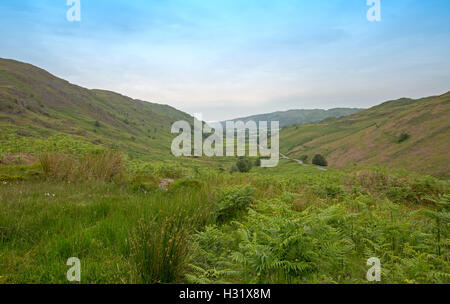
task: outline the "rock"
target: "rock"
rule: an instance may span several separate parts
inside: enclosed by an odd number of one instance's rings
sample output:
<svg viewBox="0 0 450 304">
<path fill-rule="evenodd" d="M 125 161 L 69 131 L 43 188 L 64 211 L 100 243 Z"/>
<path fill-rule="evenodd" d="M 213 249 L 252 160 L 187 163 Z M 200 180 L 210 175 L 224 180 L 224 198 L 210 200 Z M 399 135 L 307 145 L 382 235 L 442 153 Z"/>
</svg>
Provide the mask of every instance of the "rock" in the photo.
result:
<svg viewBox="0 0 450 304">
<path fill-rule="evenodd" d="M 163 190 L 166 190 L 167 191 L 170 185 L 176 181 L 173 179 L 163 179 L 159 185 L 159 188 Z"/>
</svg>

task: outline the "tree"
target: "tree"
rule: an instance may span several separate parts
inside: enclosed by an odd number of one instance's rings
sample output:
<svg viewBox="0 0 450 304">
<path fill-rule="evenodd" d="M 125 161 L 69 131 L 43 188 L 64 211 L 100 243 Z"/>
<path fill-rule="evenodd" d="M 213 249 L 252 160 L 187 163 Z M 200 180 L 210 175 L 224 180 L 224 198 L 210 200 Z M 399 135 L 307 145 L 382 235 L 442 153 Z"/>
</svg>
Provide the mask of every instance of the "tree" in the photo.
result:
<svg viewBox="0 0 450 304">
<path fill-rule="evenodd" d="M 312 162 L 312 164 L 320 166 L 328 166 L 328 162 L 327 161 L 321 154 L 316 154 L 313 159 Z"/>
</svg>

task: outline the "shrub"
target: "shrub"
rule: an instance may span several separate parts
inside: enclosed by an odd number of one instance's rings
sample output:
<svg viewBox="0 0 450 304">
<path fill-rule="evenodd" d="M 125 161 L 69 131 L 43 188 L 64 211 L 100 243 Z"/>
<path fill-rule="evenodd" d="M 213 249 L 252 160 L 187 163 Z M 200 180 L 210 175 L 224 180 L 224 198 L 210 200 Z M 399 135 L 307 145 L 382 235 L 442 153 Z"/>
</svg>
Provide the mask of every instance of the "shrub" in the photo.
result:
<svg viewBox="0 0 450 304">
<path fill-rule="evenodd" d="M 404 132 L 404 133 L 401 134 L 398 139 L 398 143 L 401 143 L 409 139 L 410 137 L 410 135 L 409 134 Z"/>
<path fill-rule="evenodd" d="M 261 165 L 261 158 L 257 158 L 255 161 L 255 165 L 256 167 L 260 167 Z"/>
<path fill-rule="evenodd" d="M 327 161 L 321 154 L 316 154 L 313 159 L 312 162 L 312 164 L 320 166 L 328 166 L 328 162 Z"/>
<path fill-rule="evenodd" d="M 237 186 L 233 187 L 230 187 L 223 190 L 217 203 L 216 214 L 216 218 L 219 223 L 222 223 L 230 220 L 236 217 L 241 213 L 245 212 L 254 200 L 253 194 L 254 192 L 254 188 L 247 186 L 242 187 Z"/>
<path fill-rule="evenodd" d="M 308 156 L 306 155 L 302 155 L 300 158 L 301 161 L 306 164 L 308 160 Z"/>
<path fill-rule="evenodd" d="M 236 163 L 236 166 L 239 171 L 239 172 L 246 173 L 250 171 L 252 167 L 252 165 L 251 161 L 247 158 L 242 157 L 238 159 Z"/>
</svg>

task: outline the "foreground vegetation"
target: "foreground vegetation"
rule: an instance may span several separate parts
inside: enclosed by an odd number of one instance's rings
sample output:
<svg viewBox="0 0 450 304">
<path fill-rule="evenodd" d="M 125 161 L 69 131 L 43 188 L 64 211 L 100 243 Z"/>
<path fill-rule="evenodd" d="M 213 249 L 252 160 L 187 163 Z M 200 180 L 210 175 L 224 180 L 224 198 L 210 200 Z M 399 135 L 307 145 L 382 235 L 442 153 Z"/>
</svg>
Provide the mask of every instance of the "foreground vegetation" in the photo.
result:
<svg viewBox="0 0 450 304">
<path fill-rule="evenodd" d="M 323 171 L 282 160 L 280 166 L 272 169 L 253 167 L 249 173 L 230 172 L 234 161 L 194 159 L 168 163 L 131 160 L 115 152 L 95 151 L 77 155 L 50 153 L 36 156 L 37 163 L 32 165 L 8 164 L 0 166 L 0 283 L 66 283 L 67 258 L 78 257 L 82 264 L 82 283 L 366 283 L 367 259 L 378 256 L 382 264 L 382 283 L 449 283 L 450 269 L 448 243 L 450 189 L 448 181 L 409 173 L 388 171 L 378 168 L 356 168 L 345 171 L 329 170 Z M 167 187 L 160 187 L 161 181 L 171 179 Z"/>
</svg>

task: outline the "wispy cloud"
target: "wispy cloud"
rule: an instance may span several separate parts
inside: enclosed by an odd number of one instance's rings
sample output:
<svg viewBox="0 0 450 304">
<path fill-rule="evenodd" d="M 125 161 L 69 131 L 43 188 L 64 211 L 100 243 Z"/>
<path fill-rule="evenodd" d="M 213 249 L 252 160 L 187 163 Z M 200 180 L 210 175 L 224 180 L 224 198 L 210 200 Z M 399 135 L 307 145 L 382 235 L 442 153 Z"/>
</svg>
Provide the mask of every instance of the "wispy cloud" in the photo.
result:
<svg viewBox="0 0 450 304">
<path fill-rule="evenodd" d="M 124 1 L 112 0 L 82 1 L 82 23 L 69 23 L 65 18 L 67 8 L 64 1 L 7 1 L 0 2 L 0 27 L 9 30 L 0 32 L 0 56 L 30 62 L 72 82 L 91 88 L 102 88 L 116 91 L 136 98 L 170 104 L 188 112 L 203 112 L 211 121 L 257 112 L 299 108 L 325 108 L 349 106 L 367 107 L 387 99 L 407 95 L 414 97 L 447 91 L 450 80 L 450 40 L 448 11 L 450 2 L 443 0 L 429 0 L 382 1 L 383 22 L 369 23 L 365 18 L 367 7 L 364 0 L 335 0 L 316 2 L 292 0 L 280 1 L 258 0 L 213 0 Z"/>
</svg>

